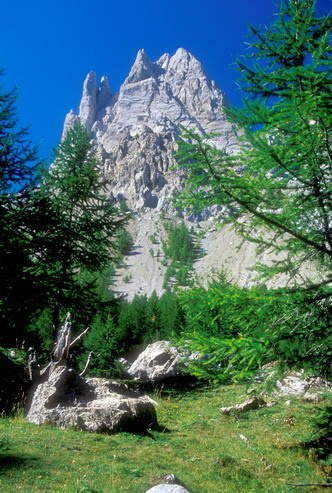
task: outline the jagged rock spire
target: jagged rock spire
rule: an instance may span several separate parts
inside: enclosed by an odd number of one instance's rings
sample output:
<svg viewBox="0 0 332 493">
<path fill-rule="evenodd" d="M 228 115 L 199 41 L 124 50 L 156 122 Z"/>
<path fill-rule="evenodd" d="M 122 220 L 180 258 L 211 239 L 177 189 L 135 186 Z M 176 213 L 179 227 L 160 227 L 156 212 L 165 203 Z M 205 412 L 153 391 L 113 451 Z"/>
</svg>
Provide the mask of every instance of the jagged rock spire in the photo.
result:
<svg viewBox="0 0 332 493">
<path fill-rule="evenodd" d="M 111 96 L 111 92 L 108 79 L 108 78 L 104 76 L 101 78 L 100 89 L 97 96 L 98 110 L 99 110 L 103 108 L 110 102 Z"/>
<path fill-rule="evenodd" d="M 125 84 L 137 82 L 153 77 L 155 77 L 155 73 L 153 64 L 147 55 L 146 51 L 143 49 L 139 50 L 134 64 L 126 80 L 125 79 Z"/>
<path fill-rule="evenodd" d="M 190 52 L 183 48 L 179 48 L 174 55 L 170 58 L 170 62 L 168 68 L 177 71 L 189 72 L 187 71 L 194 72 L 198 76 L 205 75 L 202 65 Z"/>
<path fill-rule="evenodd" d="M 73 127 L 75 123 L 78 119 L 78 117 L 75 113 L 73 109 L 71 109 L 67 115 L 66 114 L 64 125 L 62 134 L 61 141 L 64 140 L 68 130 Z"/>
<path fill-rule="evenodd" d="M 85 127 L 89 133 L 95 120 L 97 109 L 97 104 L 98 88 L 96 78 L 96 74 L 94 71 L 90 71 L 86 78 L 84 82 L 83 89 L 82 97 L 79 110 L 79 117 L 82 123 Z"/>
<path fill-rule="evenodd" d="M 180 125 L 195 128 L 202 133 L 220 132 L 221 136 L 216 138 L 218 147 L 229 153 L 235 144 L 235 134 L 232 125 L 222 113 L 221 108 L 225 103 L 225 97 L 221 90 L 206 75 L 200 62 L 184 48 L 179 48 L 174 55 L 165 54 L 154 64 L 143 49 L 138 51 L 135 62 L 128 76 L 117 94 L 112 95 L 107 78 L 103 76 L 99 90 L 95 73 L 91 71 L 85 79 L 79 113 L 79 117 L 86 129 L 95 140 L 97 152 L 101 158 L 104 170 L 112 181 L 112 192 L 114 197 L 121 196 L 125 197 L 133 208 L 143 207 L 157 209 L 166 206 L 167 198 L 182 189 L 180 173 L 171 169 L 175 166 L 174 152 L 180 135 Z M 66 128 L 75 121 L 76 116 L 72 111 L 66 118 Z"/>
</svg>

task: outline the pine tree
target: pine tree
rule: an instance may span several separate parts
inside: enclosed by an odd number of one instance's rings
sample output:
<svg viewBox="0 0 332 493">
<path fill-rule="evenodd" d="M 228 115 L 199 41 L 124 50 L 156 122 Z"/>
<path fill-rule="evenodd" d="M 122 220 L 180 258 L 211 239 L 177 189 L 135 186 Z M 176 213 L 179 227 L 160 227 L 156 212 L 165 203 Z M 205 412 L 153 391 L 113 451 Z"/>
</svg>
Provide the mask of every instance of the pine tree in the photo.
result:
<svg viewBox="0 0 332 493">
<path fill-rule="evenodd" d="M 30 317 L 36 310 L 40 294 L 33 281 L 33 277 L 28 269 L 32 264 L 32 251 L 30 222 L 31 218 L 31 195 L 38 176 L 37 169 L 40 163 L 37 154 L 37 148 L 31 144 L 28 127 L 20 128 L 16 112 L 17 89 L 7 90 L 0 85 L 0 318 L 1 326 L 0 345 L 10 345 L 21 344 L 26 335 L 25 329 Z M 0 71 L 2 77 L 4 71 Z"/>
<path fill-rule="evenodd" d="M 159 317 L 160 328 L 159 332 L 161 338 L 169 339 L 175 335 L 179 334 L 182 328 L 183 320 L 183 313 L 181 312 L 179 303 L 175 294 L 169 289 L 167 289 L 160 298 L 158 304 Z"/>
<path fill-rule="evenodd" d="M 331 307 L 332 285 L 331 265 L 332 253 L 332 168 L 331 34 L 332 20 L 330 15 L 315 16 L 315 0 L 281 0 L 280 12 L 274 23 L 262 30 L 250 26 L 249 55 L 236 63 L 241 73 L 240 85 L 246 96 L 243 100 L 243 108 L 225 110 L 235 127 L 239 138 L 239 152 L 235 155 L 229 155 L 215 148 L 209 140 L 212 135 L 202 136 L 192 131 L 184 131 L 184 141 L 180 143 L 179 163 L 186 168 L 188 178 L 184 192 L 178 206 L 189 205 L 198 209 L 217 204 L 229 210 L 220 220 L 231 224 L 245 238 L 256 243 L 259 251 L 268 250 L 276 254 L 272 265 L 255 265 L 263 281 L 285 272 L 294 285 L 266 292 L 263 285 L 250 291 L 248 299 L 245 290 L 238 291 L 230 304 L 222 284 L 217 282 L 214 292 L 203 293 L 202 302 L 203 309 L 211 301 L 211 308 L 222 308 L 221 319 L 229 327 L 232 320 L 241 326 L 241 332 L 234 337 L 204 337 L 203 331 L 197 326 L 197 345 L 192 341 L 191 347 L 208 355 L 213 354 L 211 343 L 215 345 L 214 362 L 219 366 L 223 352 L 227 345 L 228 370 L 239 364 L 239 375 L 243 377 L 253 361 L 262 365 L 262 356 L 331 376 Z M 197 305 L 197 293 L 183 292 L 188 301 L 187 306 L 193 313 Z M 254 338 L 249 329 L 254 326 L 261 328 Z M 307 261 L 316 271 L 303 269 Z M 239 316 L 234 315 L 235 306 L 239 307 Z M 232 297 L 233 288 L 226 288 Z"/>
<path fill-rule="evenodd" d="M 147 295 L 135 295 L 132 301 L 124 301 L 120 306 L 118 322 L 119 332 L 124 335 L 125 345 L 124 349 L 129 349 L 141 343 L 144 339 L 146 327 L 146 319 Z"/>
<path fill-rule="evenodd" d="M 41 248 L 35 262 L 34 271 L 46 285 L 53 310 L 53 326 L 57 328 L 61 309 L 84 309 L 89 298 L 93 299 L 94 289 L 94 281 L 87 281 L 86 273 L 93 273 L 97 276 L 109 262 L 115 247 L 114 237 L 124 222 L 115 206 L 108 200 L 105 194 L 106 183 L 102 180 L 100 166 L 88 135 L 79 121 L 68 131 L 64 140 L 59 144 L 52 166 L 42 179 L 38 192 L 39 203 L 46 203 L 44 212 L 47 216 L 44 230 L 39 233 L 38 242 Z"/>
<path fill-rule="evenodd" d="M 36 146 L 33 146 L 30 139 L 28 127 L 24 127 L 18 128 L 18 119 L 16 115 L 16 111 L 17 89 L 6 90 L 4 86 L 0 85 L 0 192 L 1 200 L 5 199 L 6 195 L 16 192 L 22 192 L 29 187 L 33 181 L 38 163 L 38 150 Z M 0 70 L 0 77 L 3 77 L 3 70 Z"/>
<path fill-rule="evenodd" d="M 248 96 L 243 100 L 244 108 L 231 108 L 227 113 L 236 126 L 239 136 L 240 152 L 232 157 L 214 148 L 206 138 L 189 131 L 184 136 L 186 141 L 181 143 L 179 163 L 187 168 L 189 176 L 181 202 L 202 208 L 207 205 L 218 204 L 229 208 L 228 221 L 232 221 L 240 233 L 250 240 L 255 241 L 260 249 L 271 249 L 284 255 L 271 266 L 257 266 L 264 276 L 271 276 L 283 272 L 296 275 L 305 261 L 313 261 L 322 275 L 321 285 L 331 282 L 332 234 L 332 169 L 331 32 L 332 21 L 330 16 L 315 17 L 315 0 L 282 0 L 279 14 L 276 21 L 269 27 L 260 30 L 249 25 L 250 35 L 248 61 L 238 60 L 237 65 L 241 73 L 240 85 Z M 313 279 L 307 279 L 307 284 L 313 284 Z"/>
<path fill-rule="evenodd" d="M 150 342 L 154 342 L 158 336 L 160 325 L 158 305 L 159 299 L 157 295 L 156 291 L 152 291 L 150 298 L 147 298 L 145 313 L 146 322 L 143 337 L 144 340 Z"/>
</svg>

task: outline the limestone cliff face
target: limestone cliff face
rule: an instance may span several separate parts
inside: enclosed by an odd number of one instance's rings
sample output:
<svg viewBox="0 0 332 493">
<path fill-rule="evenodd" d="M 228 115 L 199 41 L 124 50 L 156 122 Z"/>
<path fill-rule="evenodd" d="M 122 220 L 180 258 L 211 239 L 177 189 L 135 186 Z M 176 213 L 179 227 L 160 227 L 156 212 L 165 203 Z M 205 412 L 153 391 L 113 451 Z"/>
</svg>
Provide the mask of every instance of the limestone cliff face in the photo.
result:
<svg viewBox="0 0 332 493">
<path fill-rule="evenodd" d="M 216 146 L 231 154 L 236 148 L 235 131 L 221 110 L 228 104 L 226 97 L 221 90 L 205 73 L 200 62 L 184 49 L 180 48 L 173 56 L 165 54 L 156 62 L 151 61 L 144 50 L 139 51 L 134 64 L 128 76 L 116 94 L 112 94 L 106 76 L 102 80 L 98 88 L 95 72 L 90 72 L 85 80 L 78 116 L 72 110 L 66 117 L 64 132 L 79 117 L 96 143 L 98 154 L 103 164 L 104 172 L 111 181 L 110 190 L 116 200 L 125 198 L 129 206 L 135 209 L 145 208 L 158 210 L 167 207 L 167 199 L 178 192 L 182 187 L 182 179 L 180 170 L 170 170 L 176 164 L 174 157 L 180 133 L 179 125 L 198 129 L 202 133 L 214 131 L 220 132 L 221 136 L 216 139 Z"/>
<path fill-rule="evenodd" d="M 163 234 L 159 211 L 164 210 L 169 218 L 174 220 L 174 210 L 167 201 L 183 188 L 182 171 L 176 167 L 174 155 L 180 135 L 180 126 L 195 128 L 203 134 L 215 131 L 221 135 L 214 140 L 215 145 L 229 154 L 237 151 L 236 131 L 223 112 L 223 108 L 228 105 L 225 94 L 205 73 L 200 62 L 187 51 L 181 48 L 172 56 L 165 54 L 156 62 L 151 61 L 143 49 L 138 52 L 136 60 L 118 93 L 111 93 L 107 78 L 103 77 L 98 87 L 94 71 L 88 74 L 84 83 L 82 96 L 78 115 L 71 110 L 65 120 L 64 133 L 79 118 L 94 140 L 104 171 L 110 181 L 110 194 L 118 201 L 125 199 L 130 208 L 140 212 L 133 216 L 128 227 L 134 242 L 132 254 L 128 257 L 125 267 L 119 270 L 113 281 L 113 290 L 131 298 L 137 293 L 150 295 L 155 290 L 159 296 L 163 291 L 163 279 L 166 271 L 162 248 Z M 204 284 L 213 267 L 216 271 L 224 269 L 242 285 L 247 285 L 250 280 L 246 268 L 252 266 L 256 257 L 254 244 L 246 245 L 238 252 L 234 247 L 240 245 L 240 240 L 226 231 L 219 232 L 207 233 L 202 243 L 203 258 L 195 263 L 195 272 Z M 219 212 L 212 209 L 205 214 L 194 216 L 196 226 L 202 229 L 211 229 L 212 216 Z M 158 240 L 154 244 L 151 239 L 152 235 Z"/>
<path fill-rule="evenodd" d="M 93 139 L 105 173 L 110 181 L 110 195 L 119 201 L 125 199 L 130 208 L 139 212 L 133 215 L 128 227 L 133 239 L 134 247 L 124 267 L 118 271 L 113 283 L 113 292 L 124 294 L 131 298 L 137 293 L 150 295 L 155 290 L 159 296 L 163 291 L 163 280 L 166 270 L 162 248 L 164 237 L 159 213 L 162 209 L 168 219 L 174 221 L 174 210 L 169 204 L 168 199 L 178 193 L 183 187 L 183 177 L 176 165 L 174 154 L 180 134 L 180 125 L 196 129 L 203 134 L 215 131 L 221 135 L 214 140 L 215 145 L 229 155 L 237 151 L 236 130 L 226 118 L 223 109 L 228 103 L 223 92 L 205 73 L 200 62 L 181 47 L 173 56 L 165 54 L 156 62 L 151 61 L 144 50 L 139 51 L 134 64 L 118 93 L 111 93 L 107 78 L 103 77 L 98 87 L 94 71 L 88 74 L 84 83 L 83 92 L 78 114 L 70 111 L 65 119 L 64 134 L 79 118 Z M 258 260 L 264 263 L 272 262 L 273 255 L 264 254 L 257 259 L 254 243 L 242 242 L 234 231 L 225 228 L 218 230 L 213 227 L 213 217 L 222 213 L 215 207 L 203 214 L 196 214 L 184 220 L 191 221 L 190 226 L 206 231 L 200 245 L 204 257 L 195 262 L 195 275 L 204 284 L 212 270 L 218 271 L 225 270 L 231 279 L 241 285 L 248 286 L 254 283 L 254 275 L 250 269 Z M 279 278 L 276 285 L 288 284 L 287 278 Z"/>
</svg>

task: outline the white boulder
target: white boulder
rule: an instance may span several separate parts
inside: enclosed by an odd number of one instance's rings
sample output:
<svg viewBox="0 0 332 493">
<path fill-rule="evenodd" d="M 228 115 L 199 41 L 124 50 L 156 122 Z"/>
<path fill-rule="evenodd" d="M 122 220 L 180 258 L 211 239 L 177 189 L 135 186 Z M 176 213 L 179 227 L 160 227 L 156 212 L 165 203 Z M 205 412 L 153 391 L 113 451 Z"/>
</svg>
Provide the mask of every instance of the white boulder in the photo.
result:
<svg viewBox="0 0 332 493">
<path fill-rule="evenodd" d="M 174 347 L 167 341 L 160 341 L 148 345 L 144 351 L 140 354 L 127 371 L 127 377 L 143 381 L 157 382 L 165 380 L 178 375 L 182 372 L 180 368 L 184 366 L 183 359 L 178 349 Z"/>
<path fill-rule="evenodd" d="M 81 378 L 75 371 L 63 366 L 54 369 L 47 381 L 38 385 L 34 393 L 31 405 L 27 415 L 27 421 L 39 425 L 45 424 L 58 426 L 62 428 L 72 427 L 93 432 L 106 432 L 111 433 L 121 431 L 145 432 L 149 428 L 154 426 L 157 422 L 153 401 L 147 395 L 141 395 L 132 391 L 124 384 L 100 378 Z"/>
</svg>

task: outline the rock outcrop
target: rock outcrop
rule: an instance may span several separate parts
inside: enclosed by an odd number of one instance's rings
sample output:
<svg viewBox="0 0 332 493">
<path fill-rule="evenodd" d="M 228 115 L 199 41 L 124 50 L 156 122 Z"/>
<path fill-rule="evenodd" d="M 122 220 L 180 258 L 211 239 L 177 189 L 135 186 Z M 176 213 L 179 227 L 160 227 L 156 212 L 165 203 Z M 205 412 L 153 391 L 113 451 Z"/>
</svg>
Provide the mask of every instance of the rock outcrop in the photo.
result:
<svg viewBox="0 0 332 493">
<path fill-rule="evenodd" d="M 95 140 L 98 154 L 102 161 L 104 170 L 111 182 L 110 189 L 114 198 L 125 198 L 130 206 L 136 209 L 143 208 L 158 209 L 167 207 L 167 200 L 182 189 L 182 177 L 180 171 L 170 170 L 175 163 L 174 154 L 180 134 L 180 125 L 197 128 L 201 133 L 216 131 L 221 134 L 216 140 L 216 146 L 231 154 L 236 147 L 235 130 L 223 113 L 222 108 L 228 105 L 225 95 L 217 85 L 207 77 L 200 62 L 184 49 L 180 48 L 173 56 L 165 54 L 156 62 L 152 62 L 144 50 L 139 51 L 132 69 L 117 93 L 112 95 L 107 78 L 103 77 L 99 88 L 94 71 L 89 73 L 85 79 L 78 117 L 71 111 L 66 118 L 64 131 L 79 117 L 87 130 Z"/>
<path fill-rule="evenodd" d="M 75 371 L 63 366 L 55 368 L 46 382 L 40 384 L 35 390 L 30 408 L 27 415 L 27 421 L 39 425 L 45 424 L 58 426 L 64 428 L 73 427 L 87 431 L 112 433 L 120 431 L 146 432 L 148 428 L 153 427 L 157 422 L 153 401 L 147 395 L 141 395 L 129 390 L 125 384 L 114 382 L 100 378 L 82 378 Z"/>
<path fill-rule="evenodd" d="M 324 389 L 330 391 L 332 390 L 332 382 L 322 379 L 324 378 L 313 376 L 306 376 L 304 370 L 292 372 L 286 375 L 283 379 L 276 382 L 276 390 L 271 394 L 278 397 L 280 396 L 284 396 L 305 395 L 306 393 Z"/>
</svg>

